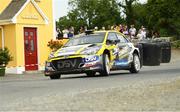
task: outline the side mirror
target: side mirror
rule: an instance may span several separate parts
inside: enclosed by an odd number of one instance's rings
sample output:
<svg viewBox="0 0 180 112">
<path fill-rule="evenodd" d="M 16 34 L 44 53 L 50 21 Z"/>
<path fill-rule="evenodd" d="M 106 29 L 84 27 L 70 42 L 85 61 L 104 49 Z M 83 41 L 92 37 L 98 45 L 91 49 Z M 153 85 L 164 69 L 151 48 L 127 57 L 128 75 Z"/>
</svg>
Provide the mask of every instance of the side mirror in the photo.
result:
<svg viewBox="0 0 180 112">
<path fill-rule="evenodd" d="M 115 43 L 113 41 L 108 39 L 107 41 L 106 39 L 106 44 L 109 45 Z"/>
<path fill-rule="evenodd" d="M 118 39 L 119 40 L 115 40 L 115 43 L 120 43 L 120 40 Z"/>
</svg>

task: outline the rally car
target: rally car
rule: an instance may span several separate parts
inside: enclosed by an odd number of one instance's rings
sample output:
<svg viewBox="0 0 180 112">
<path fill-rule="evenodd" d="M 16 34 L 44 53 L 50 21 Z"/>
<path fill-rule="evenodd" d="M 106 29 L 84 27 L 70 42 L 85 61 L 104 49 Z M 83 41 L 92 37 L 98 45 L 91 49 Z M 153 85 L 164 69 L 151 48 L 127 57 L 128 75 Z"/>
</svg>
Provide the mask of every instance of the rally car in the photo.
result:
<svg viewBox="0 0 180 112">
<path fill-rule="evenodd" d="M 86 31 L 86 33 L 79 35 L 76 36 L 71 39 L 61 48 L 55 52 L 53 52 L 50 54 L 45 66 L 45 76 L 49 76 L 52 79 L 58 79 L 60 78 L 62 74 L 66 74 L 85 73 L 89 76 L 93 76 L 98 72 L 103 76 L 107 76 L 109 75 L 111 70 L 129 70 L 131 74 L 132 73 L 137 73 L 139 72 L 142 65 L 140 59 L 141 59 L 141 55 L 139 49 L 132 44 L 124 35 L 118 32 L 114 31 Z"/>
</svg>

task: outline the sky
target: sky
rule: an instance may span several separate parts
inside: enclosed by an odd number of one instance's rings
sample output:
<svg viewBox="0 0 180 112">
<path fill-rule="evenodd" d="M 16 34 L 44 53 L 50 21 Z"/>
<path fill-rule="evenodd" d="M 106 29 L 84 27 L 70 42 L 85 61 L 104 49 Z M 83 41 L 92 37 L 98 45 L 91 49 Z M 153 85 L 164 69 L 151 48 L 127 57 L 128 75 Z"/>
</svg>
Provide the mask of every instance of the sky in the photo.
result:
<svg viewBox="0 0 180 112">
<path fill-rule="evenodd" d="M 67 15 L 68 11 L 69 11 L 68 8 L 68 1 L 70 0 L 54 0 L 54 5 L 55 9 L 54 10 L 55 20 L 58 20 L 59 18 L 64 16 Z M 144 2 L 148 0 L 139 0 L 140 2 Z"/>
<path fill-rule="evenodd" d="M 54 10 L 55 20 L 57 20 L 61 17 L 67 15 L 68 11 L 68 0 L 54 0 L 54 8 L 55 6 Z"/>
</svg>

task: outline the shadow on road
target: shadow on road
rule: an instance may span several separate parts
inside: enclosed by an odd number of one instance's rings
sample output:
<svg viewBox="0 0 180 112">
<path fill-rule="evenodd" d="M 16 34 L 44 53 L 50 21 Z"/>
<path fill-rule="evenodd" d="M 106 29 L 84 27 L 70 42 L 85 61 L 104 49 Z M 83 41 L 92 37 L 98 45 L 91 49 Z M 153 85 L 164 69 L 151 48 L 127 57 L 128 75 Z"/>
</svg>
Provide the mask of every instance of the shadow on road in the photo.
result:
<svg viewBox="0 0 180 112">
<path fill-rule="evenodd" d="M 82 76 L 77 75 L 79 76 L 73 75 L 75 76 L 72 75 L 68 76 L 67 74 L 66 77 L 63 77 L 65 75 L 62 75 L 61 81 L 63 79 L 73 79 L 86 78 L 86 79 L 89 78 L 100 78 L 101 77 L 106 78 L 107 77 L 108 78 L 109 77 L 123 75 L 133 75 L 128 72 L 124 73 L 121 73 L 121 71 L 118 72 L 114 73 L 112 73 L 108 76 L 101 76 L 101 75 L 97 73 L 95 76 L 89 77 L 84 74 L 82 74 Z"/>
</svg>

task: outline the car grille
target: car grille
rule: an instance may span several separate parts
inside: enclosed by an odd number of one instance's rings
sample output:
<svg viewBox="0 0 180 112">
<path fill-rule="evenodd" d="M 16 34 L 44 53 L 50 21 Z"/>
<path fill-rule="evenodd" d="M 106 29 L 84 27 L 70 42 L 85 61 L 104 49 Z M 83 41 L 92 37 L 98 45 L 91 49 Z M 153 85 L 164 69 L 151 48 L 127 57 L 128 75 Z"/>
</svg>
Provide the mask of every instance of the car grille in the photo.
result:
<svg viewBox="0 0 180 112">
<path fill-rule="evenodd" d="M 66 71 L 71 70 L 78 69 L 80 65 L 82 62 L 82 58 L 71 58 L 73 59 L 68 59 L 56 60 L 52 61 L 53 66 L 59 71 Z"/>
</svg>

